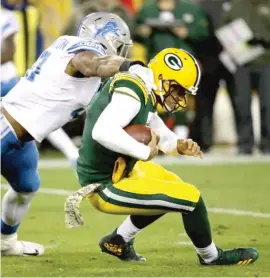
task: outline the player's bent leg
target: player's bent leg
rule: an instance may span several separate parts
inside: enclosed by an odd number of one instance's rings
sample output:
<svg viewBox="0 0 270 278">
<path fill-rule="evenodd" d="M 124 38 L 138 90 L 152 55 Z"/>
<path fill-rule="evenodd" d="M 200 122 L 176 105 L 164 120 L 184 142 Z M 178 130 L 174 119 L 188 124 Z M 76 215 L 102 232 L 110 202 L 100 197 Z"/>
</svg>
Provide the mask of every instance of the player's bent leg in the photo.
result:
<svg viewBox="0 0 270 278">
<path fill-rule="evenodd" d="M 210 224 L 208 218 L 207 210 L 199 191 L 193 186 L 185 183 L 175 175 L 170 175 L 170 172 L 162 173 L 159 166 L 159 181 L 152 176 L 152 180 L 156 180 L 154 189 L 152 183 L 144 174 L 143 168 L 149 164 L 141 165 L 139 171 L 134 171 L 130 178 L 121 181 L 107 188 L 99 198 L 103 200 L 107 206 L 107 210 L 114 209 L 110 212 L 119 214 L 129 211 L 132 215 L 125 220 L 116 231 L 102 239 L 102 251 L 113 255 L 119 258 L 119 254 L 111 251 L 118 249 L 109 249 L 111 245 L 115 247 L 121 245 L 117 245 L 117 241 L 120 241 L 119 234 L 122 238 L 122 242 L 132 242 L 132 247 L 134 251 L 133 242 L 134 237 L 140 230 L 153 222 L 161 216 L 157 213 L 164 213 L 177 210 L 183 213 L 183 219 L 185 228 L 194 245 L 200 261 L 201 265 L 227 265 L 236 264 L 243 265 L 252 263 L 258 259 L 258 251 L 253 248 L 239 248 L 231 250 L 223 250 L 215 246 L 212 240 Z M 166 189 L 161 189 L 164 187 L 160 183 L 160 176 L 166 176 L 166 182 L 162 181 L 166 185 Z M 161 210 L 156 208 L 152 212 L 153 200 L 156 205 L 167 207 Z M 150 217 L 140 215 L 147 215 L 147 211 L 157 215 L 148 216 Z M 147 217 L 145 223 L 143 223 L 143 217 Z M 175 204 L 182 205 L 182 207 L 175 207 Z M 177 182 L 177 190 L 173 187 Z M 151 163 L 150 168 L 155 167 Z M 192 205 L 184 201 L 192 202 Z M 160 197 L 155 193 L 159 192 Z M 150 201 L 145 203 L 146 200 Z M 120 248 L 122 250 L 126 249 Z"/>
<path fill-rule="evenodd" d="M 248 264 L 252 263 L 256 261 L 259 255 L 257 250 L 253 248 L 238 248 L 231 250 L 223 250 L 215 246 L 212 240 L 210 223 L 209 223 L 207 210 L 202 197 L 201 196 L 198 202 L 194 211 L 187 214 L 182 214 L 185 229 L 188 235 L 192 241 L 194 245 L 199 258 L 200 263 L 203 265 L 219 265 Z"/>
<path fill-rule="evenodd" d="M 123 260 L 144 261 L 145 259 L 134 251 L 134 237 L 141 229 L 154 222 L 164 214 L 171 211 L 188 212 L 193 211 L 200 196 L 200 192 L 192 185 L 184 183 L 180 178 L 176 178 L 174 174 L 170 176 L 170 173 L 157 164 L 159 175 L 151 175 L 151 172 L 157 172 L 157 169 L 153 163 L 140 163 L 139 167 L 136 166 L 130 177 L 122 180 L 116 184 L 107 185 L 105 189 L 97 194 L 89 198 L 95 207 L 104 212 L 118 214 L 131 214 L 117 230 L 101 239 L 100 244 L 102 251 L 115 256 Z"/>
<path fill-rule="evenodd" d="M 163 214 L 159 215 L 148 215 L 150 216 L 134 215 L 128 216 L 121 225 L 110 234 L 107 235 L 100 240 L 99 245 L 102 251 L 111 255 L 113 255 L 124 261 L 136 261 L 143 262 L 147 259 L 135 252 L 134 245 L 135 236 L 144 228 L 160 218 Z"/>
<path fill-rule="evenodd" d="M 121 235 L 118 234 L 117 229 L 111 233 L 105 236 L 99 241 L 99 245 L 101 249 L 102 252 L 112 255 L 124 261 L 133 261 L 142 262 L 146 261 L 146 258 L 137 253 L 136 252 L 134 248 L 134 238 L 126 242 Z"/>
<path fill-rule="evenodd" d="M 159 179 L 164 180 L 177 181 L 183 182 L 181 178 L 174 173 L 165 169 L 165 168 L 158 164 L 151 161 L 146 162 L 142 161 L 138 161 L 131 174 L 131 175 L 136 176 L 144 176 L 150 178 Z"/>
<path fill-rule="evenodd" d="M 37 170 L 38 152 L 34 142 L 29 142 L 21 149 L 11 151 L 1 158 L 2 166 L 2 174 L 7 180 L 11 186 L 11 187 L 5 195 L 2 201 L 1 235 L 1 255 L 5 256 L 9 256 L 13 255 L 18 256 L 25 256 L 30 255 L 35 256 L 44 254 L 44 247 L 35 243 L 17 240 L 17 230 L 23 218 L 29 209 L 31 200 L 35 195 L 40 185 L 40 178 Z"/>
</svg>

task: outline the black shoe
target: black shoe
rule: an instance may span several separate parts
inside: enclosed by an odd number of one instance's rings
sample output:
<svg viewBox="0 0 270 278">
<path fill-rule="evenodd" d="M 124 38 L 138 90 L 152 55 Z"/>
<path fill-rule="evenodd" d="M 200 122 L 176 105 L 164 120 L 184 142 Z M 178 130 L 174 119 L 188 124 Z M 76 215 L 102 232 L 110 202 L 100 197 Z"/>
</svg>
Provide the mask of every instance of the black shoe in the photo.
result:
<svg viewBox="0 0 270 278">
<path fill-rule="evenodd" d="M 118 258 L 124 261 L 139 261 L 143 262 L 147 260 L 139 254 L 136 253 L 134 249 L 134 239 L 130 240 L 129 242 L 125 242 L 122 236 L 116 233 L 117 231 L 116 229 L 114 232 L 104 237 L 99 241 L 99 245 L 101 249 L 101 251 L 117 257 Z"/>
<path fill-rule="evenodd" d="M 214 261 L 210 263 L 208 263 L 204 262 L 202 258 L 198 255 L 200 263 L 203 265 L 245 265 L 253 263 L 258 259 L 259 255 L 258 251 L 254 248 L 239 248 L 228 250 L 223 250 L 217 247 L 218 253 L 218 258 Z"/>
</svg>

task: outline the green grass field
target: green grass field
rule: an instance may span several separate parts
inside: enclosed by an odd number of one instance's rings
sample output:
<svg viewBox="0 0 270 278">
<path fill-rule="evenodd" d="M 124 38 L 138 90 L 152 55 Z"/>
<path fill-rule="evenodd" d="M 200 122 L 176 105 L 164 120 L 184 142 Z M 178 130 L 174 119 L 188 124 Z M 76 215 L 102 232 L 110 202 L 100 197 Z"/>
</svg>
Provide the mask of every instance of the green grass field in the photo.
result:
<svg viewBox="0 0 270 278">
<path fill-rule="evenodd" d="M 200 189 L 209 208 L 222 208 L 266 213 L 265 217 L 255 217 L 248 215 L 239 215 L 210 213 L 213 235 L 215 243 L 222 248 L 229 248 L 245 246 L 257 247 L 260 252 L 260 258 L 254 265 L 227 267 L 203 267 L 199 265 L 194 249 L 189 243 L 188 237 L 184 235 L 184 231 L 180 216 L 176 213 L 168 214 L 146 229 L 138 235 L 136 243 L 136 250 L 147 258 L 147 263 L 126 263 L 100 252 L 97 242 L 103 235 L 110 232 L 121 223 L 125 216 L 106 215 L 96 211 L 85 201 L 82 205 L 82 210 L 85 220 L 85 225 L 79 229 L 65 229 L 63 207 L 65 196 L 51 195 L 40 193 L 34 200 L 29 213 L 21 226 L 19 234 L 20 239 L 34 241 L 44 244 L 47 248 L 45 255 L 40 257 L 2 257 L 2 277 L 82 277 L 93 276 L 152 277 L 157 276 L 184 277 L 247 277 L 270 276 L 270 200 L 270 164 L 261 164 L 214 166 L 193 166 L 173 165 L 168 168 L 174 171 L 187 181 L 196 184 Z M 72 190 L 76 190 L 78 187 L 74 173 L 69 169 L 41 169 L 42 188 L 54 188 Z"/>
</svg>

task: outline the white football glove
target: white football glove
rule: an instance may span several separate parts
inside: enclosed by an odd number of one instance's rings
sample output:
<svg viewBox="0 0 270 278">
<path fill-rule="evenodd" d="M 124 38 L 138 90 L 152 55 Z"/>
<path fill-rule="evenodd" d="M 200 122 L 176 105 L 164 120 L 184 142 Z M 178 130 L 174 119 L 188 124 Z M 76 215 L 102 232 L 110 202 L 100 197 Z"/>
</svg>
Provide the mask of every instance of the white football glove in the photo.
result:
<svg viewBox="0 0 270 278">
<path fill-rule="evenodd" d="M 154 82 L 154 76 L 152 70 L 146 67 L 136 64 L 129 68 L 129 72 L 136 75 L 142 79 L 145 83 L 146 87 L 148 91 L 149 92 L 150 92 L 157 89 L 157 87 Z"/>
</svg>

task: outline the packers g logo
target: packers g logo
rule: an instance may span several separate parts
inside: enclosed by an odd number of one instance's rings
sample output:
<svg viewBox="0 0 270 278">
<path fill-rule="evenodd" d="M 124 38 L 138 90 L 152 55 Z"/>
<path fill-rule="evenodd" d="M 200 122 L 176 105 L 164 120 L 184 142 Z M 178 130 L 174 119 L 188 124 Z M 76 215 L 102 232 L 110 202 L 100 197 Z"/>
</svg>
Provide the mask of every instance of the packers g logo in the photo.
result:
<svg viewBox="0 0 270 278">
<path fill-rule="evenodd" d="M 182 62 L 178 56 L 174 54 L 170 53 L 169 53 L 165 55 L 164 60 L 167 66 L 171 68 L 172 69 L 177 71 L 181 69 L 183 65 Z"/>
</svg>

